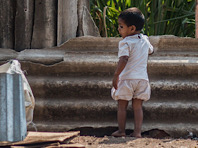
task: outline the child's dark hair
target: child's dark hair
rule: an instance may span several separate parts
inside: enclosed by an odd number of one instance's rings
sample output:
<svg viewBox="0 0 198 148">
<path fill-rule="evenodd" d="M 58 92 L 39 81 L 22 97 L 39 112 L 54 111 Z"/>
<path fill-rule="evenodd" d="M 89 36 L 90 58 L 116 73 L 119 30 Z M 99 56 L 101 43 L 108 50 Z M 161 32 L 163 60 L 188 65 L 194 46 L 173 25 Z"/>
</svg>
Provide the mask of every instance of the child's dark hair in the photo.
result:
<svg viewBox="0 0 198 148">
<path fill-rule="evenodd" d="M 135 26 L 137 31 L 139 31 L 143 28 L 145 19 L 143 14 L 142 13 L 138 8 L 134 7 L 133 8 L 129 8 L 120 13 L 119 17 L 117 18 L 121 18 L 125 23 L 128 27 L 133 25 Z"/>
</svg>

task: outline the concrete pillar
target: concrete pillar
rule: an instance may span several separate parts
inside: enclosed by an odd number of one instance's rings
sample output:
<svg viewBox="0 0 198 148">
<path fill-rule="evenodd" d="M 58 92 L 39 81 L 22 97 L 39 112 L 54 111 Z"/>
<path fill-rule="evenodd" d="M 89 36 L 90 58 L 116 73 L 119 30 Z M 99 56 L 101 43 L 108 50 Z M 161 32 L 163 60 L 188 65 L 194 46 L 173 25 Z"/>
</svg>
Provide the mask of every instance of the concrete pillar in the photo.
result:
<svg viewBox="0 0 198 148">
<path fill-rule="evenodd" d="M 24 49 L 30 49 L 31 47 L 31 42 L 33 30 L 33 22 L 34 0 L 17 0 L 16 3 L 16 9 L 15 26 L 15 49 L 16 51 L 20 51 Z"/>
<path fill-rule="evenodd" d="M 196 32 L 195 35 L 196 33 L 196 38 L 198 38 L 198 0 L 196 0 L 196 7 L 195 11 L 196 11 L 195 17 L 196 27 Z"/>
<path fill-rule="evenodd" d="M 57 35 L 57 45 L 59 45 L 63 43 L 69 39 L 76 37 L 76 35 L 78 24 L 77 8 L 77 4 L 78 0 L 58 0 L 58 18 Z"/>
<path fill-rule="evenodd" d="M 56 37 L 57 29 L 56 31 L 57 23 L 57 1 L 59 0 L 35 0 L 35 7 L 33 27 L 33 35 L 31 44 L 31 48 L 44 48 L 56 46 Z"/>
<path fill-rule="evenodd" d="M 11 50 L 14 46 L 14 14 L 15 2 L 12 0 L 0 0 L 0 48 L 11 48 Z"/>
</svg>

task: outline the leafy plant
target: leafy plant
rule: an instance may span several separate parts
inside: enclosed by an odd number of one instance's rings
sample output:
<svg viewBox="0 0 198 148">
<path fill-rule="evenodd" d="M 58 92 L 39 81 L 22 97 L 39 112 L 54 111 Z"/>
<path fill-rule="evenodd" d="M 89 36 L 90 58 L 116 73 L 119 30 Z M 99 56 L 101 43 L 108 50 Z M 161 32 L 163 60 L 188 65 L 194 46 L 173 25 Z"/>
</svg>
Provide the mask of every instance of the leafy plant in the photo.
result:
<svg viewBox="0 0 198 148">
<path fill-rule="evenodd" d="M 117 19 L 120 12 L 130 7 L 138 7 L 144 14 L 146 19 L 144 29 L 141 31 L 145 34 L 149 35 L 162 35 L 169 34 L 184 37 L 195 37 L 195 12 L 194 10 L 196 2 L 195 0 L 137 0 L 90 0 L 91 9 L 91 13 L 94 20 L 99 28 L 102 37 L 115 37 L 119 36 L 117 29 L 118 26 Z"/>
</svg>

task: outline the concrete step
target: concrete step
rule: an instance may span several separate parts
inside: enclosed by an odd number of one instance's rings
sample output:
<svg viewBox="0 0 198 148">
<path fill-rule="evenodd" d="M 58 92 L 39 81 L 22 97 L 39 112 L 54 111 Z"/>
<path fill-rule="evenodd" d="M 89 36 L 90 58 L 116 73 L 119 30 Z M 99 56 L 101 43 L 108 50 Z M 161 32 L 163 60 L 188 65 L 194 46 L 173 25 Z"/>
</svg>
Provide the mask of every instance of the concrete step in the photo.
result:
<svg viewBox="0 0 198 148">
<path fill-rule="evenodd" d="M 66 51 L 59 49 L 60 50 L 54 49 L 56 50 L 48 49 L 42 50 L 27 50 L 17 53 L 11 50 L 5 51 L 4 49 L 0 55 L 1 64 L 5 63 L 10 59 L 18 59 L 22 65 L 22 69 L 27 72 L 28 75 L 58 76 L 67 76 L 65 75 L 79 76 L 83 75 L 86 76 L 90 75 L 99 76 L 112 76 L 114 72 L 117 65 L 118 58 L 117 57 L 117 52 L 109 50 L 105 51 Z M 157 51 L 155 54 L 149 57 L 148 66 L 148 71 L 149 75 L 154 77 L 161 76 L 174 76 L 176 75 L 182 77 L 198 77 L 198 57 L 196 54 L 197 52 L 193 52 L 181 51 L 177 52 L 171 51 Z"/>
<path fill-rule="evenodd" d="M 151 89 L 151 95 L 154 100 L 163 100 L 161 101 L 170 100 L 172 101 L 177 100 L 196 101 L 198 101 L 198 95 L 197 91 L 198 87 L 198 81 L 193 79 L 184 79 L 186 80 L 180 79 L 176 79 L 176 77 L 173 81 L 173 79 L 155 80 L 151 79 L 150 81 Z"/>
<path fill-rule="evenodd" d="M 98 121 L 103 120 L 110 121 L 116 119 L 117 109 L 117 102 L 113 100 L 103 100 L 77 99 L 79 100 L 73 99 L 67 99 L 57 100 L 49 99 L 45 100 L 37 99 L 36 104 L 34 115 L 34 120 L 39 121 L 45 120 L 46 121 L 62 121 L 66 120 L 75 121 Z M 144 121 L 162 122 L 166 122 L 168 120 L 180 122 L 184 121 L 195 122 L 198 120 L 198 104 L 196 101 L 190 102 L 179 102 L 173 101 L 175 102 L 158 102 L 153 100 L 144 103 L 143 107 L 144 113 Z M 128 117 L 133 117 L 131 103 L 128 107 Z"/>
<path fill-rule="evenodd" d="M 66 42 L 57 48 L 53 48 L 55 49 L 59 49 L 69 51 L 67 50 L 74 51 L 108 51 L 106 50 L 117 51 L 118 49 L 118 44 L 121 39 L 122 41 L 122 38 L 113 38 L 115 37 L 110 38 L 92 37 L 79 37 L 70 40 Z M 198 44 L 198 40 L 194 38 L 184 38 L 168 35 L 164 36 L 150 36 L 149 39 L 155 50 L 160 51 L 188 51 L 186 52 L 193 51 L 197 51 Z"/>
<path fill-rule="evenodd" d="M 112 86 L 112 78 L 110 77 L 102 77 L 104 78 L 98 77 L 39 77 L 33 76 L 35 77 L 28 77 L 28 80 L 35 96 L 35 97 L 56 98 L 65 98 L 69 97 L 86 98 L 92 98 L 96 96 L 97 98 L 102 99 L 100 98 L 106 99 L 111 98 L 110 94 Z M 150 81 L 152 93 L 152 98 L 162 100 L 168 100 L 172 99 L 179 100 L 197 100 L 198 96 L 197 90 L 198 88 L 198 80 L 194 79 L 166 79 L 162 80 L 156 79 L 151 79 Z M 190 98 L 188 97 L 191 96 Z"/>
<path fill-rule="evenodd" d="M 28 77 L 28 80 L 30 84 L 34 94 L 37 97 L 44 97 L 42 96 L 49 97 L 55 97 L 57 98 L 74 96 L 72 97 L 91 97 L 95 96 L 102 97 L 108 96 L 110 95 L 111 83 L 111 78 L 109 77 L 105 78 L 107 79 L 102 78 L 92 77 Z"/>
<path fill-rule="evenodd" d="M 104 75 L 111 75 L 114 73 L 118 59 L 116 54 L 111 52 L 106 53 L 102 52 L 96 52 L 98 53 L 92 52 L 68 52 L 64 54 L 63 53 L 61 61 L 55 63 L 54 64 L 52 60 L 47 62 L 47 64 L 45 60 L 41 60 L 40 62 L 35 60 L 33 61 L 21 61 L 22 67 L 22 69 L 27 71 L 28 75 L 43 75 L 47 76 L 52 75 L 56 76 L 75 75 L 77 76 L 82 75 L 86 75 L 84 76 L 91 75 L 99 75 L 97 76 Z"/>
<path fill-rule="evenodd" d="M 157 77 L 161 79 L 163 79 L 166 77 L 178 77 L 187 79 L 196 78 L 198 73 L 198 58 L 196 57 L 191 57 L 173 56 L 169 56 L 161 57 L 155 56 L 157 57 L 153 57 L 149 58 L 148 67 L 148 72 L 149 76 L 154 78 Z"/>
<path fill-rule="evenodd" d="M 71 52 L 96 52 L 94 53 L 101 52 L 112 52 L 117 53 L 118 49 L 118 45 L 119 41 L 123 38 L 111 38 L 91 37 L 79 37 L 70 40 L 61 45 L 62 46 L 57 47 L 42 49 L 27 49 L 20 52 L 17 52 L 11 49 L 6 49 L 0 48 L 1 51 L 0 56 L 0 61 L 6 61 L 12 59 L 17 59 L 20 61 L 26 61 L 38 63 L 43 64 L 51 64 L 63 61 L 64 53 Z M 149 39 L 151 43 L 154 47 L 156 54 L 159 53 L 169 53 L 173 52 L 178 55 L 186 53 L 189 54 L 188 52 L 193 53 L 197 55 L 198 48 L 198 40 L 194 38 L 181 38 L 173 36 L 150 36 Z"/>
<path fill-rule="evenodd" d="M 50 121 L 35 122 L 37 127 L 38 131 L 53 131 L 59 132 L 64 131 L 75 130 L 86 131 L 88 130 L 90 135 L 91 134 L 97 135 L 101 136 L 108 135 L 108 136 L 113 132 L 114 132 L 117 127 L 117 122 L 116 120 L 106 121 L 102 120 L 93 122 L 87 121 L 81 121 L 75 122 L 68 120 L 66 120 L 62 122 L 55 120 L 55 121 L 48 122 Z M 198 132 L 197 123 L 187 122 L 189 121 L 183 122 L 171 122 L 170 120 L 166 122 L 145 122 L 144 120 L 142 127 L 142 133 L 153 129 L 158 129 L 163 130 L 168 133 L 171 137 L 179 138 L 182 137 L 186 137 L 191 132 L 196 135 L 198 135 Z M 128 119 L 127 118 L 126 130 L 133 130 L 134 125 L 132 120 Z M 28 130 L 35 130 L 32 126 L 28 126 Z M 95 134 L 94 133 L 95 130 Z"/>
<path fill-rule="evenodd" d="M 196 51 L 188 51 L 188 49 L 183 50 L 185 51 L 174 51 L 176 50 L 170 51 L 156 51 L 152 56 L 151 54 L 152 57 L 155 56 L 153 57 L 157 56 L 161 57 L 165 56 L 174 57 L 198 57 L 198 52 Z"/>
<path fill-rule="evenodd" d="M 28 75 L 47 76 L 83 76 L 81 75 L 88 76 L 112 76 L 115 71 L 117 65 L 118 57 L 113 53 L 103 54 L 105 53 L 66 53 L 62 61 L 50 65 L 33 62 L 21 61 L 22 69 L 26 71 Z M 187 77 L 189 78 L 194 77 L 198 78 L 198 57 L 194 57 L 172 56 L 150 56 L 148 63 L 148 70 L 149 76 L 154 77 L 172 76 L 173 77 L 177 76 L 178 77 Z"/>
<path fill-rule="evenodd" d="M 182 51 L 193 52 L 191 51 L 197 52 L 198 50 L 198 39 L 192 38 L 184 38 L 186 37 L 182 38 L 173 36 L 174 37 L 168 36 L 152 36 L 154 37 L 149 37 L 150 41 L 151 39 L 151 44 L 152 44 L 159 49 L 159 51 Z"/>
<path fill-rule="evenodd" d="M 27 76 L 36 99 L 36 105 L 34 119 L 38 126 L 39 130 L 44 131 L 63 131 L 80 127 L 97 127 L 117 126 L 116 117 L 116 113 L 117 109 L 116 104 L 111 98 L 110 93 L 112 77 L 116 67 L 118 59 L 117 57 L 118 43 L 122 38 L 106 38 L 83 37 L 70 40 L 59 47 L 55 47 L 50 49 L 37 49 L 25 50 L 21 52 L 16 52 L 9 49 L 1 49 L 0 58 L 0 65 L 11 59 L 18 59 L 22 65 L 22 69 L 27 72 Z M 149 57 L 148 66 L 148 71 L 151 82 L 152 92 L 151 100 L 144 104 L 144 119 L 143 130 L 148 130 L 158 128 L 167 131 L 171 133 L 180 135 L 188 131 L 192 131 L 198 134 L 197 130 L 198 92 L 197 94 L 198 81 L 198 44 L 197 39 L 187 38 L 179 38 L 171 36 L 158 36 L 156 37 L 149 37 L 152 45 L 154 46 L 155 54 Z M 126 123 L 129 129 L 133 125 L 132 120 Z M 133 118 L 131 109 L 129 106 L 128 116 Z"/>
</svg>

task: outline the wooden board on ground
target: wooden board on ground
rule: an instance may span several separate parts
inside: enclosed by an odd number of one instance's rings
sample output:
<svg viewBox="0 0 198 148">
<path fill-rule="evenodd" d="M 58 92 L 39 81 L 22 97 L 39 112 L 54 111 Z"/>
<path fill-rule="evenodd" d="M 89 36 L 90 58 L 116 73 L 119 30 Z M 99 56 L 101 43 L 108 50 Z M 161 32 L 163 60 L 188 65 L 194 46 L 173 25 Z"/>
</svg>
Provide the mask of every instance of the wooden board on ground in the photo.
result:
<svg viewBox="0 0 198 148">
<path fill-rule="evenodd" d="M 22 141 L 16 142 L 0 142 L 0 146 L 7 146 L 28 145 L 38 144 L 54 142 L 59 142 L 61 143 L 67 140 L 69 140 L 69 139 L 79 135 L 81 133 L 78 131 L 74 131 L 76 132 L 28 132 L 28 134 L 26 138 Z"/>
<path fill-rule="evenodd" d="M 85 146 L 81 144 L 61 144 L 63 145 L 55 146 L 49 146 L 45 148 L 85 148 Z"/>
</svg>

